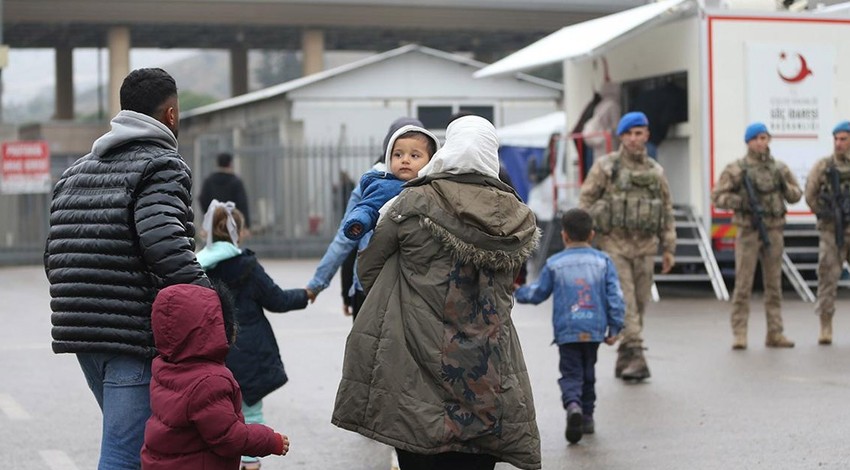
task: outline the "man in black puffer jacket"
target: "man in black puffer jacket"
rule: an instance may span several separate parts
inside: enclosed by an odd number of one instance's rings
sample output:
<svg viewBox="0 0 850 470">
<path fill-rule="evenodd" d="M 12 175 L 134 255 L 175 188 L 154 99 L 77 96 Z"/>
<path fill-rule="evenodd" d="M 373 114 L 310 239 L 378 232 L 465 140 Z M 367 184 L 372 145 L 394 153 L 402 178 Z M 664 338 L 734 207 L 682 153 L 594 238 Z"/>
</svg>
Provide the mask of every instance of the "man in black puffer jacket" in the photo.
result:
<svg viewBox="0 0 850 470">
<path fill-rule="evenodd" d="M 136 69 L 126 77 L 120 90 L 121 111 L 111 120 L 111 130 L 93 143 L 92 151 L 66 170 L 54 188 L 44 266 L 50 283 L 54 353 L 75 353 L 103 414 L 103 431 L 99 469 L 139 469 L 145 423 L 150 414 L 149 391 L 151 361 L 155 353 L 150 320 L 152 303 L 159 289 L 176 283 L 211 286 L 194 255 L 194 231 L 191 203 L 191 172 L 177 152 L 179 109 L 175 80 L 161 69 Z"/>
</svg>

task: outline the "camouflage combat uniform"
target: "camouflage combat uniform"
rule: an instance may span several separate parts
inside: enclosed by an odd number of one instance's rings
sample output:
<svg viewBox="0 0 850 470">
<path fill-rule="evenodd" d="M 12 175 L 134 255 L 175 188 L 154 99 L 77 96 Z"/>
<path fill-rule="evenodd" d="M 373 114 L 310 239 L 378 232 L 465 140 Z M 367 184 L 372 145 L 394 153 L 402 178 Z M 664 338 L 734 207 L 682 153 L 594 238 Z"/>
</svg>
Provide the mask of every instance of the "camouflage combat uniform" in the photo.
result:
<svg viewBox="0 0 850 470">
<path fill-rule="evenodd" d="M 763 155 L 751 151 L 744 157 L 726 166 L 710 197 L 716 208 L 734 210 L 732 221 L 737 227 L 735 254 L 736 274 L 731 321 L 734 337 L 733 349 L 746 349 L 750 298 L 757 261 L 761 259 L 768 333 L 766 342 L 767 346 L 792 347 L 793 343 L 783 335 L 783 324 L 781 314 L 781 261 L 784 250 L 783 228 L 785 224 L 786 202 L 793 203 L 799 201 L 802 195 L 801 189 L 794 175 L 785 164 L 773 158 L 768 151 Z M 753 224 L 753 212 L 743 180 L 744 171 L 748 174 L 752 182 L 758 201 L 763 209 L 763 219 L 770 246 L 764 247 L 757 228 Z"/>
<path fill-rule="evenodd" d="M 830 168 L 837 170 L 841 192 L 847 194 L 850 190 L 850 154 L 834 154 L 818 161 L 811 170 L 807 178 L 805 192 L 806 202 L 817 217 L 817 227 L 820 233 L 818 265 L 818 276 L 817 299 L 815 310 L 821 321 L 821 331 L 819 340 L 820 344 L 832 344 L 832 320 L 835 310 L 835 301 L 837 293 L 837 284 L 845 261 L 850 260 L 850 228 L 846 222 L 844 226 L 844 244 L 839 248 L 836 243 L 835 220 L 833 191 L 831 185 Z M 843 213 L 845 222 L 850 214 Z M 838 210 L 847 211 L 839 206 Z"/>
<path fill-rule="evenodd" d="M 671 195 L 662 167 L 645 153 L 630 154 L 623 147 L 619 151 L 606 155 L 595 162 L 581 188 L 579 206 L 593 214 L 597 235 L 597 246 L 611 257 L 617 269 L 626 305 L 625 324 L 615 375 L 630 379 L 632 375 L 626 371 L 636 367 L 646 372 L 636 376 L 643 379 L 649 376 L 642 350 L 642 330 L 644 313 L 651 296 L 651 288 L 653 281 L 654 261 L 660 241 L 664 253 L 675 253 L 676 236 Z"/>
</svg>

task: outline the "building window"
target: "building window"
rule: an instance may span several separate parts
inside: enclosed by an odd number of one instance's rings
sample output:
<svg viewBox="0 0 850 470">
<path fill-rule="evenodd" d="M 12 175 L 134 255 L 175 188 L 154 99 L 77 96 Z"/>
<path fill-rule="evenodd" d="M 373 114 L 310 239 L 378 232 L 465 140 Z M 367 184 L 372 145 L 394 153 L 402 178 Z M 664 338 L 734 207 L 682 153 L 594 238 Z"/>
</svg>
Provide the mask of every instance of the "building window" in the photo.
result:
<svg viewBox="0 0 850 470">
<path fill-rule="evenodd" d="M 452 105 L 423 105 L 417 106 L 417 117 L 423 123 L 425 128 L 435 130 L 442 130 L 446 128 L 452 116 L 457 113 L 471 113 L 483 117 L 495 125 L 494 118 L 494 107 L 491 105 L 469 105 L 465 104 L 459 105 L 456 104 Z"/>
<path fill-rule="evenodd" d="M 242 145 L 248 147 L 276 146 L 280 145 L 280 132 L 279 123 L 276 118 L 269 118 L 265 119 L 259 120 L 250 123 L 242 132 Z"/>
<path fill-rule="evenodd" d="M 459 112 L 464 112 L 474 114 L 482 117 L 494 124 L 494 111 L 493 106 L 463 105 L 459 107 Z"/>
<path fill-rule="evenodd" d="M 445 129 L 453 112 L 453 106 L 418 106 L 417 111 L 418 118 L 423 124 L 426 129 Z"/>
</svg>

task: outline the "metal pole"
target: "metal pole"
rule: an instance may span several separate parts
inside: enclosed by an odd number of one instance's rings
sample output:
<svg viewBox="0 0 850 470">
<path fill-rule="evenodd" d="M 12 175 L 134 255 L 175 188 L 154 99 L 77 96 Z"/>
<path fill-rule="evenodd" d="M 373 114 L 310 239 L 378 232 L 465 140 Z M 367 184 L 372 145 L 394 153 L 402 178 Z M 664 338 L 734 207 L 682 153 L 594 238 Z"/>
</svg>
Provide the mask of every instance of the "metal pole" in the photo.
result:
<svg viewBox="0 0 850 470">
<path fill-rule="evenodd" d="M 104 92 L 103 65 L 102 61 L 103 47 L 99 46 L 96 50 L 97 58 L 97 111 L 98 121 L 104 121 L 104 100 L 103 96 Z"/>
<path fill-rule="evenodd" d="M 4 19 L 3 14 L 3 0 L 0 0 L 0 45 L 4 44 L 3 31 L 3 23 Z M 2 102 L 3 90 L 2 71 L 2 67 L 0 67 L 0 123 L 4 122 L 3 121 L 3 109 Z"/>
<path fill-rule="evenodd" d="M 577 201 L 572 200 L 575 189 L 573 185 L 575 173 L 573 162 L 570 156 L 570 147 L 573 137 L 570 131 L 570 120 L 568 106 L 570 99 L 568 92 L 569 73 L 572 69 L 570 60 L 565 60 L 562 65 L 563 87 L 564 128 L 563 137 L 563 170 L 564 186 L 563 184 L 564 197 L 568 204 L 575 204 L 576 208 L 578 205 Z M 556 198 L 553 216 L 553 222 L 557 217 L 559 210 L 560 194 L 557 188 L 557 179 L 555 180 L 556 188 Z"/>
<path fill-rule="evenodd" d="M 711 162 L 712 137 L 710 133 L 712 116 L 709 112 L 712 105 L 712 92 L 709 88 L 709 84 L 712 79 L 709 72 L 710 63 L 713 59 L 709 54 L 709 50 L 712 46 L 709 40 L 708 22 L 709 20 L 705 14 L 705 6 L 701 1 L 698 5 L 697 17 L 699 32 L 699 40 L 700 68 L 699 72 L 700 102 L 699 127 L 694 125 L 692 133 L 699 131 L 702 168 L 702 174 L 700 183 L 702 190 L 697 203 L 702 205 L 698 212 L 702 216 L 703 228 L 711 238 L 713 219 L 712 205 L 710 195 L 713 183 L 711 176 L 712 167 Z M 691 139 L 695 138 L 692 134 Z"/>
</svg>

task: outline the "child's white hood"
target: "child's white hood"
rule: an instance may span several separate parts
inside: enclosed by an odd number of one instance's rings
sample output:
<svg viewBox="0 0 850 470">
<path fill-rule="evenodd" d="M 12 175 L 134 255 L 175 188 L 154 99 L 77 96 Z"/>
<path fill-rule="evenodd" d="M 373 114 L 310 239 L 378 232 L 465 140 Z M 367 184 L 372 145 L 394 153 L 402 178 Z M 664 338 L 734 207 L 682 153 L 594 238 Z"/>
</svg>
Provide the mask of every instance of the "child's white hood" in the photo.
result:
<svg viewBox="0 0 850 470">
<path fill-rule="evenodd" d="M 389 140 L 384 158 L 384 168 L 378 171 L 390 172 L 390 161 L 395 141 L 402 135 L 407 132 L 414 131 L 419 132 L 424 134 L 433 140 L 435 144 L 435 154 L 431 156 L 432 160 L 441 147 L 439 139 L 434 134 L 420 126 L 412 125 L 406 125 L 395 131 Z M 396 200 L 398 196 L 394 196 L 383 205 L 379 210 L 379 221 Z M 379 165 L 376 165 L 372 168 L 375 168 Z"/>
<path fill-rule="evenodd" d="M 404 125 L 393 133 L 389 140 L 384 157 L 384 163 L 387 167 L 382 171 L 389 172 L 390 170 L 390 166 L 392 153 L 395 142 L 402 134 L 413 131 L 421 133 L 432 139 L 435 144 L 435 151 L 439 151 L 441 146 L 440 141 L 433 133 L 422 127 L 414 125 Z M 434 154 L 430 156 L 433 158 Z"/>
</svg>

